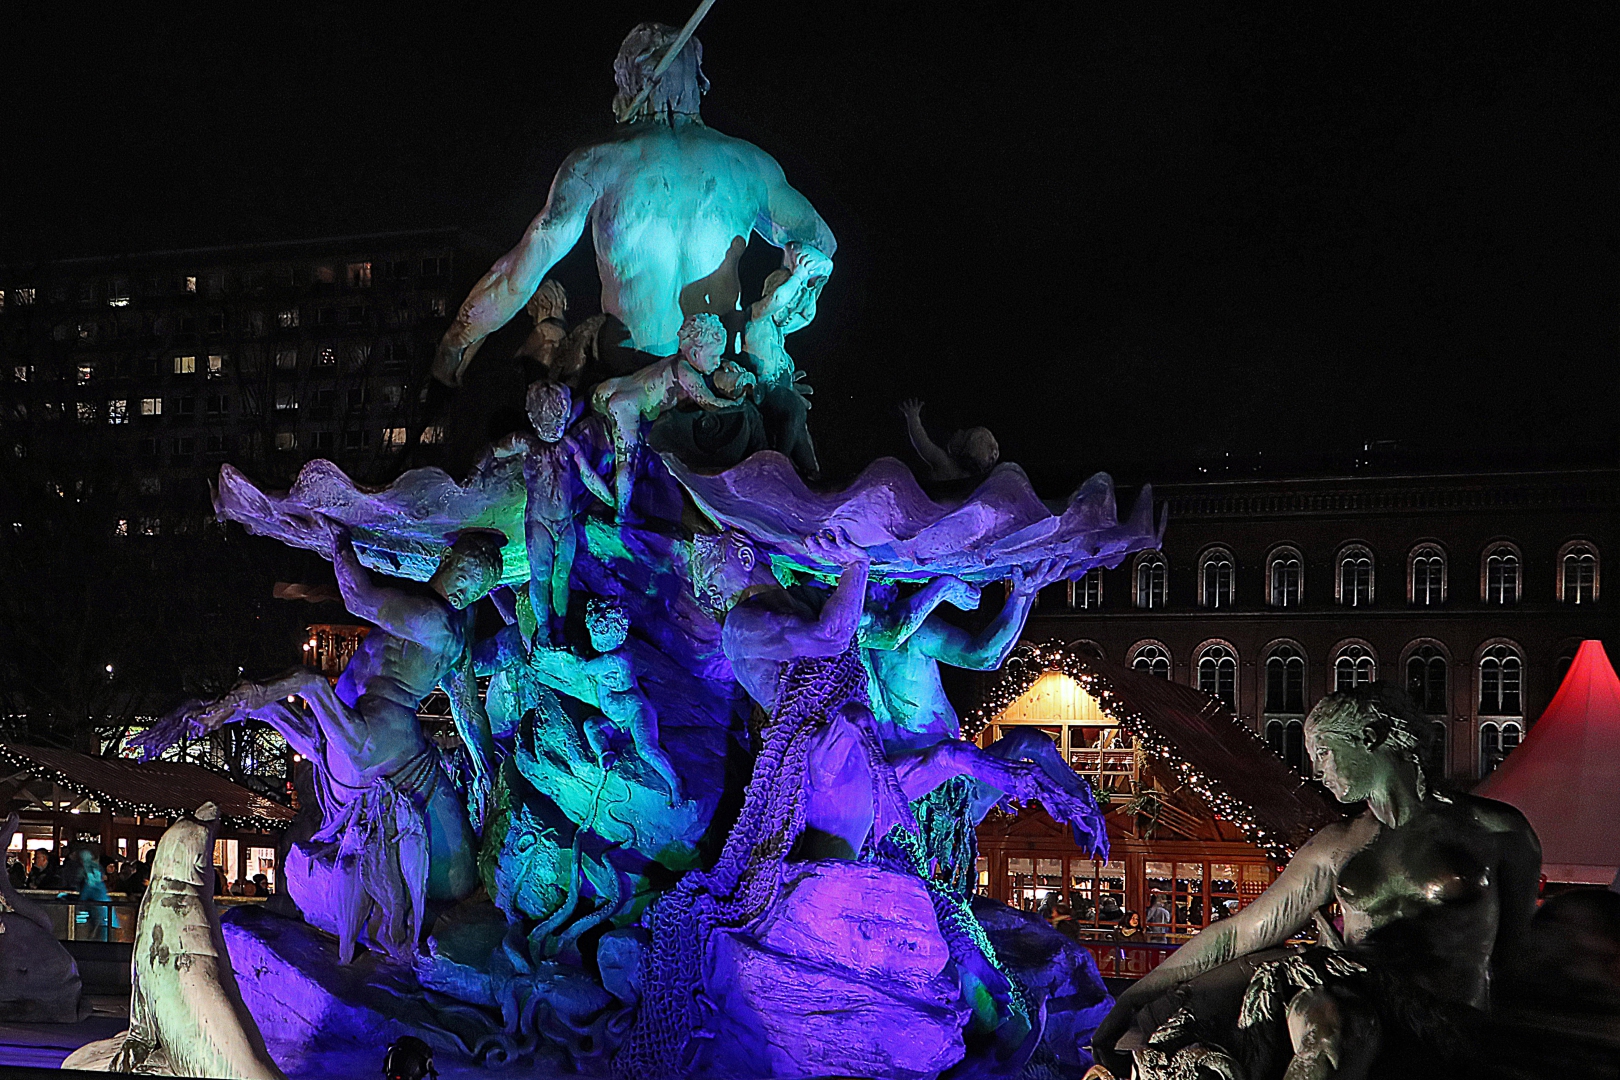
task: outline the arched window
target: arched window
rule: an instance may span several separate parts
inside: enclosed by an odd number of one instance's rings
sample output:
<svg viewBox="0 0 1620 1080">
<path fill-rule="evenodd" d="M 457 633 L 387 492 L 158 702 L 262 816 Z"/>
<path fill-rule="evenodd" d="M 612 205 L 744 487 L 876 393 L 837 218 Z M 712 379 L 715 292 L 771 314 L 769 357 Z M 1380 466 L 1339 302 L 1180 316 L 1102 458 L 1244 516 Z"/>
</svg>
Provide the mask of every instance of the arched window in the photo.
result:
<svg viewBox="0 0 1620 1080">
<path fill-rule="evenodd" d="M 1553 685 L 1554 691 L 1561 687 L 1569 671 L 1573 664 L 1574 654 L 1569 652 L 1564 652 L 1554 661 L 1554 674 Z"/>
<path fill-rule="evenodd" d="M 1230 552 L 1223 548 L 1212 548 L 1201 557 L 1199 565 L 1200 602 L 1205 608 L 1220 609 L 1229 608 L 1233 603 L 1235 572 L 1235 560 Z"/>
<path fill-rule="evenodd" d="M 1266 681 L 1265 712 L 1271 714 L 1304 715 L 1304 692 L 1305 660 L 1298 650 L 1289 645 L 1279 645 L 1270 651 L 1265 664 Z"/>
<path fill-rule="evenodd" d="M 1142 644 L 1135 648 L 1131 666 L 1136 670 L 1144 672 L 1158 678 L 1169 680 L 1171 676 L 1171 658 L 1166 649 L 1156 644 Z"/>
<path fill-rule="evenodd" d="M 1433 721 L 1430 726 L 1431 738 L 1425 754 L 1425 768 L 1428 775 L 1438 778 L 1447 775 L 1447 724 L 1442 721 Z"/>
<path fill-rule="evenodd" d="M 1227 646 L 1220 644 L 1211 644 L 1202 649 L 1196 665 L 1198 688 L 1218 700 L 1230 710 L 1237 711 L 1236 682 L 1237 659 L 1235 653 Z"/>
<path fill-rule="evenodd" d="M 1479 731 L 1479 776 L 1483 778 L 1489 775 L 1522 740 L 1522 725 L 1516 721 L 1482 722 Z"/>
<path fill-rule="evenodd" d="M 1484 716 L 1523 716 L 1522 685 L 1523 659 L 1515 647 L 1503 644 L 1486 649 L 1480 660 L 1479 673 L 1480 696 L 1479 713 Z"/>
<path fill-rule="evenodd" d="M 1362 607 L 1370 605 L 1374 597 L 1374 563 L 1371 551 L 1363 545 L 1353 544 L 1341 549 L 1337 561 L 1337 574 L 1336 589 L 1338 602 L 1345 606 Z"/>
<path fill-rule="evenodd" d="M 1311 775 L 1306 758 L 1302 719 L 1269 719 L 1266 725 L 1265 736 L 1268 747 L 1285 761 L 1296 772 L 1306 776 Z"/>
<path fill-rule="evenodd" d="M 1334 691 L 1346 691 L 1376 681 L 1376 659 L 1368 647 L 1358 644 L 1350 644 L 1341 648 L 1334 663 Z"/>
<path fill-rule="evenodd" d="M 1596 548 L 1592 545 L 1584 542 L 1573 542 L 1566 545 L 1560 553 L 1558 569 L 1559 581 L 1559 598 L 1563 603 L 1578 604 L 1591 604 L 1598 598 L 1598 560 Z"/>
<path fill-rule="evenodd" d="M 1410 558 L 1409 589 L 1410 602 L 1417 606 L 1438 606 L 1446 601 L 1447 577 L 1445 555 L 1437 545 L 1425 544 L 1414 549 Z"/>
<path fill-rule="evenodd" d="M 1445 715 L 1448 711 L 1447 676 L 1447 660 L 1439 649 L 1432 645 L 1422 645 L 1410 655 L 1407 661 L 1407 689 L 1412 700 L 1419 709 L 1430 715 Z"/>
<path fill-rule="evenodd" d="M 1101 570 L 1094 569 L 1085 574 L 1080 580 L 1067 582 L 1069 607 L 1073 609 L 1092 610 L 1101 609 L 1103 596 Z"/>
<path fill-rule="evenodd" d="M 1299 551 L 1291 547 L 1281 547 L 1274 550 L 1268 558 L 1268 601 L 1271 606 L 1285 608 L 1298 606 L 1303 600 L 1303 560 Z"/>
<path fill-rule="evenodd" d="M 1518 602 L 1521 590 L 1521 559 L 1517 550 L 1512 544 L 1500 543 L 1488 549 L 1484 555 L 1482 581 L 1482 599 L 1489 604 L 1508 605 Z"/>
<path fill-rule="evenodd" d="M 1135 567 L 1135 603 L 1138 608 L 1157 609 L 1167 606 L 1167 563 L 1161 553 L 1149 552 L 1138 557 Z"/>
</svg>

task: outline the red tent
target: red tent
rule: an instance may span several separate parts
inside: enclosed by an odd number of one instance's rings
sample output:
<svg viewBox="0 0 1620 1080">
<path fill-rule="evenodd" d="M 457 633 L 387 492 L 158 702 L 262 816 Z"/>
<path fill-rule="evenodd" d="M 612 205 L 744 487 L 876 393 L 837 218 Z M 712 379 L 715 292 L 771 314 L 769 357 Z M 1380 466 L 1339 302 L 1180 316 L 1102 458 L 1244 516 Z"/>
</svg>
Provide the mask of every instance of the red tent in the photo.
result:
<svg viewBox="0 0 1620 1080">
<path fill-rule="evenodd" d="M 1620 680 L 1599 641 L 1584 640 L 1558 692 L 1525 739 L 1474 792 L 1520 808 L 1535 829 L 1543 845 L 1543 871 L 1550 881 L 1607 885 L 1615 878 L 1620 862 Z"/>
</svg>

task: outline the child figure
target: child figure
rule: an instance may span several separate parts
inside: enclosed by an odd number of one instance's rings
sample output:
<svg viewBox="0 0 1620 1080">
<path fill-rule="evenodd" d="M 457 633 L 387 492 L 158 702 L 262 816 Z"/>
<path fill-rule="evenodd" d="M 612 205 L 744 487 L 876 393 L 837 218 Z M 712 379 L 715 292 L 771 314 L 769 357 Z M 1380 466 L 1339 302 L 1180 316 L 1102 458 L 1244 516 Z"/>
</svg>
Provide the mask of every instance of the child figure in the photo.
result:
<svg viewBox="0 0 1620 1080">
<path fill-rule="evenodd" d="M 579 496 L 588 492 L 612 507 L 614 495 L 604 479 L 595 471 L 584 443 L 566 432 L 572 411 L 572 395 L 565 385 L 540 379 L 529 387 L 525 405 L 534 434 L 513 433 L 494 447 L 495 458 L 522 454 L 526 494 L 525 539 L 530 572 L 529 597 L 537 625 L 536 636 L 554 644 L 558 640 L 569 600 L 569 580 L 578 542 L 574 527 L 575 506 Z"/>
<path fill-rule="evenodd" d="M 541 680 L 579 700 L 596 706 L 606 721 L 584 724 L 585 736 L 603 769 L 613 764 L 609 740 L 614 728 L 630 736 L 637 755 L 666 782 L 671 807 L 683 802 L 680 783 L 669 760 L 660 747 L 656 709 L 638 687 L 630 656 L 622 649 L 628 637 L 630 622 L 626 608 L 609 600 L 593 598 L 586 604 L 586 625 L 596 657 L 585 659 L 566 649 L 537 649 L 530 660 Z"/>
<path fill-rule="evenodd" d="M 762 298 L 751 306 L 743 332 L 742 349 L 751 359 L 759 375 L 755 394 L 771 446 L 791 459 L 799 473 L 812 479 L 819 475 L 819 464 L 806 423 L 811 387 L 795 381 L 804 378 L 785 349 L 785 336 L 807 325 L 814 318 L 817 298 L 831 270 L 831 261 L 816 248 L 791 241 L 785 250 L 785 266 L 766 277 Z"/>
<path fill-rule="evenodd" d="M 717 316 L 707 313 L 688 315 L 678 334 L 679 353 L 624 376 L 607 379 L 598 384 L 592 398 L 593 410 L 606 420 L 614 450 L 614 484 L 616 512 L 620 522 L 627 517 L 631 499 L 636 451 L 639 447 L 642 421 L 653 421 L 662 413 L 684 402 L 692 402 L 706 409 L 721 409 L 733 404 L 710 389 L 703 377 L 719 370 L 726 343 L 725 329 Z"/>
</svg>

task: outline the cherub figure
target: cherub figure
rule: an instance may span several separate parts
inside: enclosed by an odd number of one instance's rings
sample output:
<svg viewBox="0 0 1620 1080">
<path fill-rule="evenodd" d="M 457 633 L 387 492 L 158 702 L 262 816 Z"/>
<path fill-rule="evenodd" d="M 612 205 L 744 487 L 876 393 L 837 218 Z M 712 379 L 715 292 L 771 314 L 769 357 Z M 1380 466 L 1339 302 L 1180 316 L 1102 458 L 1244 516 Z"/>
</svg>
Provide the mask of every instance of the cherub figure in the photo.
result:
<svg viewBox="0 0 1620 1080">
<path fill-rule="evenodd" d="M 752 305 L 743 332 L 743 350 L 755 365 L 759 382 L 754 394 L 767 428 L 767 436 L 773 448 L 788 456 L 800 473 L 812 477 L 819 475 L 819 465 L 806 423 L 810 387 L 795 382 L 804 377 L 785 350 L 785 336 L 807 325 L 814 317 L 817 296 L 831 271 L 831 260 L 811 245 L 792 242 L 785 249 L 784 266 L 767 277 L 761 299 Z"/>
<path fill-rule="evenodd" d="M 572 395 L 566 385 L 539 379 L 528 388 L 525 405 L 534 433 L 512 433 L 490 451 L 494 459 L 522 454 L 526 494 L 525 539 L 530 571 L 529 598 L 537 624 L 536 639 L 543 635 L 548 642 L 556 643 L 568 606 L 570 576 L 578 544 L 573 522 L 580 497 L 587 492 L 611 507 L 615 505 L 613 492 L 596 470 L 584 442 L 566 431 L 572 415 Z"/>
<path fill-rule="evenodd" d="M 921 421 L 921 414 L 924 404 L 921 400 L 913 398 L 902 403 L 900 410 L 906 422 L 908 435 L 915 450 L 928 467 L 931 480 L 936 483 L 970 478 L 988 473 L 999 461 L 999 446 L 994 436 L 986 427 L 975 427 L 955 432 L 948 441 L 946 448 L 942 449 L 930 439 Z"/>
<path fill-rule="evenodd" d="M 556 280 L 549 278 L 541 282 L 525 309 L 533 320 L 534 325 L 529 336 L 515 354 L 519 358 L 534 361 L 546 376 L 556 379 L 555 367 L 568 332 L 565 317 L 569 302 L 566 291 Z M 475 350 L 469 349 L 463 360 L 464 365 Z"/>
<path fill-rule="evenodd" d="M 703 377 L 718 372 L 726 342 L 725 329 L 717 316 L 705 312 L 688 316 L 679 332 L 679 353 L 624 376 L 607 379 L 597 385 L 592 400 L 593 409 L 606 420 L 613 443 L 615 504 L 620 521 L 627 516 L 631 499 L 635 459 L 639 447 L 642 422 L 655 420 L 659 415 L 683 402 L 692 402 L 706 409 L 720 409 L 732 404 L 711 390 Z"/>
<path fill-rule="evenodd" d="M 529 662 L 537 678 L 561 692 L 596 707 L 608 723 L 586 723 L 585 732 L 587 740 L 604 768 L 611 766 L 610 738 L 613 728 L 629 735 L 637 755 L 666 782 L 671 807 L 684 801 L 679 781 L 669 760 L 660 747 L 657 712 L 639 688 L 630 657 L 624 649 L 630 626 L 629 614 L 621 604 L 593 597 L 586 605 L 586 623 L 595 657 L 584 658 L 567 649 L 536 649 Z"/>
</svg>

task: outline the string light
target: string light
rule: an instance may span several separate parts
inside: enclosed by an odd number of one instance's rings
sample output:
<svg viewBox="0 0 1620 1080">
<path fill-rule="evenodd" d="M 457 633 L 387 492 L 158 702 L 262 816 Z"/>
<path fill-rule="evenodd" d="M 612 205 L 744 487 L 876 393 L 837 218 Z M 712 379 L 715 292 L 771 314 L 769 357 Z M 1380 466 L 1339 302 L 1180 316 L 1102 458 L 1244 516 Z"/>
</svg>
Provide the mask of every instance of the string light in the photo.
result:
<svg viewBox="0 0 1620 1080">
<path fill-rule="evenodd" d="M 1291 858 L 1295 850 L 1284 838 L 1263 828 L 1250 807 L 1186 760 L 1172 743 L 1165 739 L 1144 714 L 1129 707 L 1108 680 L 1087 665 L 1086 658 L 1055 642 L 1019 645 L 1004 665 L 1003 676 L 992 688 L 985 702 L 962 718 L 963 738 L 974 741 L 989 723 L 1032 688 L 1041 675 L 1055 671 L 1075 680 L 1096 701 L 1101 712 L 1132 734 L 1141 748 L 1164 764 L 1182 784 L 1200 797 L 1219 817 L 1237 826 L 1251 842 L 1282 862 Z M 1242 724 L 1232 724 L 1228 737 L 1248 740 L 1255 753 L 1272 753 L 1257 734 Z"/>
<path fill-rule="evenodd" d="M 0 761 L 11 767 L 49 781 L 78 797 L 92 799 L 107 812 L 122 816 L 178 818 L 196 807 L 177 808 L 120 799 L 95 789 L 24 754 L 17 753 L 0 743 Z M 290 818 L 275 818 L 254 814 L 222 814 L 221 823 L 228 828 L 263 831 L 277 831 L 286 829 L 291 823 Z"/>
</svg>

